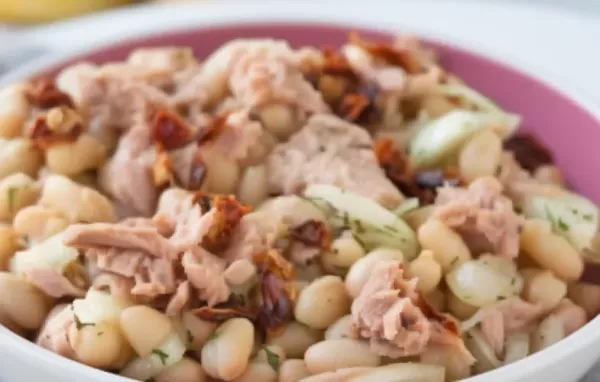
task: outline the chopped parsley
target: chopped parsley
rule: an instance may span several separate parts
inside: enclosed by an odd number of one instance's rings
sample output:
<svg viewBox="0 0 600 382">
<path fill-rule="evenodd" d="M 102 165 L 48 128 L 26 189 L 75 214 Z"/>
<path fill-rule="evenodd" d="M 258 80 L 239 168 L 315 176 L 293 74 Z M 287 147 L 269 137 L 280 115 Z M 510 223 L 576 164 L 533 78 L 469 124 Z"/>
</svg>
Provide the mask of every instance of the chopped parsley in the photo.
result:
<svg viewBox="0 0 600 382">
<path fill-rule="evenodd" d="M 101 336 L 105 333 L 102 331 L 101 331 L 97 333 L 97 336 Z"/>
<path fill-rule="evenodd" d="M 354 239 L 363 249 L 366 253 L 366 246 L 364 242 L 354 233 L 352 233 L 352 236 Z"/>
<path fill-rule="evenodd" d="M 273 369 L 276 372 L 278 372 L 280 364 L 280 359 L 279 355 L 273 352 L 269 349 L 266 347 L 263 348 L 266 354 L 267 360 L 269 364 Z"/>
<path fill-rule="evenodd" d="M 388 230 L 392 232 L 398 232 L 398 230 L 394 227 L 390 225 L 384 225 L 383 227 Z"/>
<path fill-rule="evenodd" d="M 586 214 L 582 216 L 584 220 L 589 221 L 591 221 L 593 218 L 592 214 Z"/>
<path fill-rule="evenodd" d="M 506 296 L 500 295 L 497 296 L 497 301 L 501 301 L 506 299 Z"/>
<path fill-rule="evenodd" d="M 15 211 L 15 209 L 16 197 L 19 190 L 19 188 L 15 187 L 9 187 L 7 191 L 7 198 L 9 209 L 11 213 Z"/>
<path fill-rule="evenodd" d="M 361 221 L 357 219 L 355 219 L 354 222 L 354 224 L 356 228 L 357 233 L 365 233 L 366 231 Z"/>
<path fill-rule="evenodd" d="M 190 330 L 186 330 L 187 340 L 189 344 L 193 343 L 194 342 L 194 338 Z"/>
<path fill-rule="evenodd" d="M 569 230 L 569 226 L 560 218 L 557 219 L 558 228 L 563 231 L 567 231 Z"/>
<path fill-rule="evenodd" d="M 339 253 L 339 249 L 337 248 L 333 248 L 332 252 L 337 255 Z"/>
<path fill-rule="evenodd" d="M 511 286 L 514 286 L 515 285 L 517 280 L 516 277 L 513 277 L 511 280 Z"/>
<path fill-rule="evenodd" d="M 215 330 L 209 340 L 210 341 L 215 340 L 218 336 L 217 330 L 216 332 Z"/>
<path fill-rule="evenodd" d="M 559 230 L 565 232 L 569 230 L 569 226 L 559 217 L 558 219 L 551 213 L 547 206 L 545 206 L 545 212 L 553 227 L 557 230 Z"/>
<path fill-rule="evenodd" d="M 159 349 L 153 349 L 151 353 L 159 357 L 161 362 L 163 366 L 166 365 L 166 360 L 168 359 L 169 355 L 163 351 Z"/>
<path fill-rule="evenodd" d="M 458 261 L 459 260 L 459 256 L 457 256 L 450 262 L 450 266 L 454 266 Z"/>
<path fill-rule="evenodd" d="M 77 315 L 74 315 L 74 321 L 76 325 L 77 330 L 81 330 L 83 328 L 87 326 L 95 326 L 95 323 L 82 323 Z"/>
</svg>

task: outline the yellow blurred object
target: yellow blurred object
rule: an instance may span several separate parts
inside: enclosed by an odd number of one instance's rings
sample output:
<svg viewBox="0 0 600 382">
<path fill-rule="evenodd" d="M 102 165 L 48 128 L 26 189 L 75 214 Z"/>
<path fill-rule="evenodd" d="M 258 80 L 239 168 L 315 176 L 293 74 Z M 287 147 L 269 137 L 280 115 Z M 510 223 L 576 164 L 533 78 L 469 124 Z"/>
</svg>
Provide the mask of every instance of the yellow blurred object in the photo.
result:
<svg viewBox="0 0 600 382">
<path fill-rule="evenodd" d="M 91 12 L 136 2 L 138 2 L 133 0 L 0 0 L 0 21 L 4 22 L 27 23 L 45 22 L 79 15 Z"/>
</svg>

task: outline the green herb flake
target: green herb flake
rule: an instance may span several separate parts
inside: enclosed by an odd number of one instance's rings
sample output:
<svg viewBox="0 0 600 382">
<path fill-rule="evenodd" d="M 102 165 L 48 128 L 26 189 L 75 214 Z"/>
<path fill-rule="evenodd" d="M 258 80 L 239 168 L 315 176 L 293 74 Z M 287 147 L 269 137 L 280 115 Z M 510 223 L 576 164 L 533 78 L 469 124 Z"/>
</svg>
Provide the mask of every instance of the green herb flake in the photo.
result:
<svg viewBox="0 0 600 382">
<path fill-rule="evenodd" d="M 514 286 L 515 285 L 517 281 L 516 277 L 513 277 L 511 280 L 511 286 Z"/>
<path fill-rule="evenodd" d="M 499 301 L 505 300 L 506 298 L 506 296 L 500 295 L 498 295 L 496 300 Z"/>
<path fill-rule="evenodd" d="M 355 219 L 354 222 L 355 227 L 357 232 L 360 233 L 365 233 L 366 231 L 361 221 L 357 219 Z"/>
<path fill-rule="evenodd" d="M 338 248 L 334 248 L 333 247 L 332 252 L 337 255 L 339 253 L 339 249 Z"/>
<path fill-rule="evenodd" d="M 552 225 L 554 229 L 559 230 L 565 232 L 569 230 L 569 226 L 560 218 L 557 219 L 550 211 L 546 205 L 545 207 L 545 212 Z"/>
<path fill-rule="evenodd" d="M 268 362 L 275 372 L 278 372 L 280 364 L 280 359 L 279 355 L 273 352 L 269 349 L 266 347 L 263 348 L 266 354 Z"/>
<path fill-rule="evenodd" d="M 523 212 L 522 208 L 518 206 L 514 206 L 514 211 L 518 214 L 522 214 Z"/>
<path fill-rule="evenodd" d="M 77 330 L 81 330 L 83 328 L 87 326 L 95 326 L 95 323 L 82 323 L 77 315 L 74 315 L 74 321 L 76 325 Z"/>
<path fill-rule="evenodd" d="M 97 336 L 101 336 L 105 333 L 102 331 L 101 331 L 97 333 Z"/>
<path fill-rule="evenodd" d="M 11 213 L 15 211 L 15 209 L 16 197 L 19 190 L 19 188 L 15 187 L 9 187 L 7 191 L 7 198 L 9 209 Z"/>
<path fill-rule="evenodd" d="M 194 342 L 194 338 L 190 330 L 186 330 L 187 340 L 189 344 L 193 343 Z"/>
<path fill-rule="evenodd" d="M 590 214 L 586 214 L 582 216 L 584 220 L 589 221 L 593 220 L 593 216 Z"/>
<path fill-rule="evenodd" d="M 219 333 L 218 335 L 217 331 L 215 331 L 210 338 L 209 341 L 215 340 L 218 337 Z"/>
<path fill-rule="evenodd" d="M 366 246 L 364 242 L 354 233 L 352 233 L 352 236 L 355 241 L 360 245 L 365 252 L 367 252 Z"/>
<path fill-rule="evenodd" d="M 563 231 L 567 231 L 569 230 L 569 226 L 560 218 L 557 219 L 558 228 Z"/>
<path fill-rule="evenodd" d="M 390 225 L 385 225 L 383 226 L 386 230 L 397 233 L 399 231 L 396 228 Z"/>
<path fill-rule="evenodd" d="M 450 265 L 451 267 L 455 265 L 458 261 L 459 260 L 459 256 L 456 256 L 450 263 Z"/>
<path fill-rule="evenodd" d="M 161 362 L 163 366 L 166 365 L 166 360 L 168 359 L 169 355 L 163 351 L 159 349 L 153 349 L 151 353 L 159 357 Z"/>
</svg>

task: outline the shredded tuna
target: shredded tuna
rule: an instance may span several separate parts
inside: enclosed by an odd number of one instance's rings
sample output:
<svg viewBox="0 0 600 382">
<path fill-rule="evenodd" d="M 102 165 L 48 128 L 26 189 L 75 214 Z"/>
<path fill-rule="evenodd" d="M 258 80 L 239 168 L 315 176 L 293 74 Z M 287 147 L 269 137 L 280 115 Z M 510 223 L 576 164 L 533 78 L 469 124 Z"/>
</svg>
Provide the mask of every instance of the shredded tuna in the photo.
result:
<svg viewBox="0 0 600 382">
<path fill-rule="evenodd" d="M 371 349 L 381 355 L 395 358 L 419 354 L 425 349 L 430 337 L 430 323 L 422 312 L 407 295 L 414 294 L 415 282 L 404 283 L 405 289 L 401 289 L 397 282 L 402 278 L 403 272 L 398 261 L 386 261 L 379 264 L 374 268 L 359 295 L 352 304 L 353 325 L 359 336 L 370 340 Z"/>
<path fill-rule="evenodd" d="M 182 310 L 188 306 L 190 299 L 190 281 L 185 281 L 178 286 L 176 292 L 170 300 L 166 308 L 165 312 L 167 316 L 175 316 L 179 315 Z"/>
<path fill-rule="evenodd" d="M 131 291 L 135 284 L 132 278 L 123 276 L 108 272 L 102 272 L 93 279 L 92 288 L 99 290 L 106 291 L 116 298 L 123 301 L 134 301 Z"/>
<path fill-rule="evenodd" d="M 504 347 L 506 335 L 510 334 L 525 328 L 534 323 L 543 313 L 543 307 L 528 303 L 517 297 L 511 297 L 504 300 L 483 308 L 481 312 L 481 329 L 484 337 L 497 354 L 502 354 Z"/>
<path fill-rule="evenodd" d="M 227 301 L 231 293 L 224 277 L 225 266 L 226 262 L 200 247 L 196 247 L 189 250 L 183 255 L 182 264 L 186 275 L 191 284 L 198 290 L 198 295 L 201 300 L 206 300 L 209 307 Z"/>
<path fill-rule="evenodd" d="M 85 295 L 86 291 L 85 289 L 75 286 L 68 278 L 53 269 L 39 268 L 33 268 L 24 272 L 29 281 L 35 285 L 46 294 L 52 297 L 57 298 L 68 296 L 80 297 Z"/>
<path fill-rule="evenodd" d="M 506 197 L 502 195 L 502 186 L 494 177 L 476 179 L 467 189 L 448 187 L 443 187 L 438 191 L 436 216 L 447 225 L 459 233 L 472 251 L 479 253 L 489 252 L 501 256 L 513 259 L 519 255 L 519 234 L 521 221 L 518 215 L 514 212 L 512 202 Z"/>
<path fill-rule="evenodd" d="M 268 213 L 257 211 L 248 214 L 242 217 L 237 228 L 234 232 L 232 237 L 230 246 L 223 252 L 223 258 L 233 261 L 239 259 L 246 259 L 251 260 L 254 255 L 266 252 L 269 248 L 274 248 L 277 240 L 284 231 L 286 227 L 280 221 Z"/>
<path fill-rule="evenodd" d="M 270 192 L 276 194 L 291 194 L 300 193 L 308 184 L 329 184 L 350 190 L 377 201 L 386 207 L 393 207 L 399 204 L 403 198 L 401 194 L 387 178 L 379 166 L 372 148 L 372 142 L 367 132 L 358 126 L 351 124 L 331 115 L 318 115 L 310 118 L 305 126 L 288 141 L 277 146 L 267 160 Z"/>
</svg>

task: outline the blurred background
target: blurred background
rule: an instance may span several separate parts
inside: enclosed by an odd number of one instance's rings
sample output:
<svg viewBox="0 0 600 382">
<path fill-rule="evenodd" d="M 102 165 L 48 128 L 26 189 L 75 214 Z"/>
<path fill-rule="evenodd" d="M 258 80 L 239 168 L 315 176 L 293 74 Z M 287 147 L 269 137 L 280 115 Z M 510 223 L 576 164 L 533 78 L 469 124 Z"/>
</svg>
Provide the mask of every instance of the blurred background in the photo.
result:
<svg viewBox="0 0 600 382">
<path fill-rule="evenodd" d="M 87 13 L 99 11 L 135 3 L 150 2 L 168 2 L 173 3 L 177 2 L 198 1 L 220 1 L 218 0 L 0 0 L 0 24 L 16 25 L 45 23 L 76 16 Z M 537 4 L 545 4 L 568 8 L 573 10 L 586 11 L 594 11 L 600 13 L 600 0 L 490 0 L 489 1 L 506 2 L 515 2 Z M 474 1 L 488 1 L 488 0 L 471 0 Z M 350 3 L 355 0 L 349 0 Z M 283 2 L 286 0 L 279 0 Z"/>
</svg>

